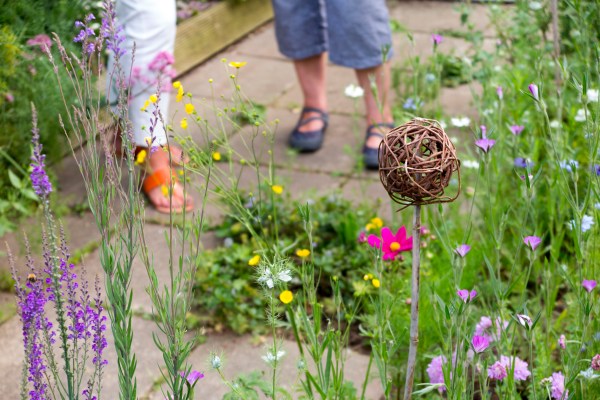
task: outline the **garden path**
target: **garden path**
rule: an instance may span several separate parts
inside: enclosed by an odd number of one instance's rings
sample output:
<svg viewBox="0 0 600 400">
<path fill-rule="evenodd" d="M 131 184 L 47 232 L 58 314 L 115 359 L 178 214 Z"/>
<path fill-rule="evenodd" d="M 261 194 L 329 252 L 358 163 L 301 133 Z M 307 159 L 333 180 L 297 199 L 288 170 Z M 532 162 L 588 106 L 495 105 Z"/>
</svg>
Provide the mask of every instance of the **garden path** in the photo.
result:
<svg viewBox="0 0 600 400">
<path fill-rule="evenodd" d="M 331 116 L 330 127 L 322 150 L 314 154 L 294 155 L 287 150 L 286 136 L 296 123 L 300 109 L 301 96 L 291 63 L 279 54 L 275 40 L 273 24 L 269 23 L 182 77 L 182 84 L 197 98 L 211 96 L 208 78 L 214 79 L 214 93 L 228 95 L 230 83 L 220 59 L 249 62 L 238 74 L 242 90 L 250 99 L 265 106 L 268 120 L 279 119 L 274 147 L 276 171 L 286 189 L 295 198 L 340 191 L 343 195 L 356 201 L 372 200 L 376 197 L 386 200 L 387 195 L 379 183 L 377 173 L 357 171 L 356 164 L 363 138 L 364 122 L 353 118 L 354 102 L 343 94 L 345 86 L 355 82 L 353 71 L 336 66 L 329 65 L 328 92 Z M 414 34 L 414 45 L 410 44 L 406 34 L 394 33 L 394 63 L 400 63 L 409 56 L 419 55 L 425 57 L 432 54 L 431 34 L 460 27 L 459 16 L 452 3 L 435 1 L 402 1 L 389 3 L 391 16 Z M 97 244 L 99 238 L 90 212 L 76 212 L 86 201 L 85 189 L 73 160 L 70 156 L 57 167 L 60 201 L 69 208 L 63 221 L 72 252 L 81 256 L 88 275 L 101 274 Z M 226 391 L 215 372 L 209 370 L 207 365 L 208 351 L 223 351 L 227 360 L 225 373 L 236 373 L 256 370 L 268 373 L 267 365 L 260 359 L 265 347 L 250 336 L 236 336 L 225 333 L 212 333 L 195 349 L 190 358 L 195 368 L 206 372 L 206 378 L 198 385 L 197 398 L 219 399 Z M 137 262 L 132 283 L 136 313 L 133 319 L 138 367 L 138 393 L 141 398 L 162 399 L 160 391 L 162 357 L 152 342 L 152 332 L 157 330 L 147 316 L 152 312 L 145 291 L 147 279 L 142 263 Z M 0 297 L 0 337 L 0 399 L 17 399 L 23 354 L 19 317 L 6 315 L 14 312 L 9 295 Z M 476 112 L 471 103 L 473 87 L 465 86 L 443 89 L 440 99 L 447 114 L 475 116 Z M 167 218 L 150 208 L 146 210 L 147 228 L 146 236 L 152 248 L 159 249 L 163 247 Z M 295 383 L 297 376 L 295 365 L 298 351 L 292 343 L 284 342 L 287 353 L 282 370 L 282 382 Z M 485 47 L 492 48 L 495 43 L 484 6 L 474 5 L 471 19 L 477 27 L 489 33 L 484 40 Z M 114 352 L 109 351 L 109 363 L 104 382 L 104 399 L 117 399 L 117 382 Z M 366 368 L 368 357 L 350 351 L 348 360 L 350 379 L 356 382 Z M 438 50 L 462 55 L 469 47 L 462 39 L 446 38 Z M 18 250 L 24 245 L 20 235 L 7 235 L 6 240 L 14 251 L 19 265 L 24 265 L 24 256 Z M 37 224 L 24 224 L 24 231 L 30 235 L 34 252 L 40 247 Z M 381 395 L 378 382 L 373 375 L 366 397 L 374 400 Z M 238 132 L 231 132 L 231 142 L 234 148 L 242 148 L 245 131 L 244 127 Z M 208 205 L 207 214 L 210 223 L 218 221 L 222 213 L 215 205 Z M 206 248 L 218 247 L 219 241 L 210 233 L 205 236 L 203 243 Z M 155 251 L 155 265 L 166 265 L 168 260 L 164 252 Z M 7 269 L 7 256 L 0 252 L 0 269 Z M 199 131 L 190 129 L 189 133 L 198 141 L 202 140 Z M 381 210 L 383 217 L 391 217 L 392 211 L 389 207 Z M 158 268 L 160 278 L 167 270 Z M 358 104 L 358 112 L 362 114 L 362 104 Z"/>
</svg>

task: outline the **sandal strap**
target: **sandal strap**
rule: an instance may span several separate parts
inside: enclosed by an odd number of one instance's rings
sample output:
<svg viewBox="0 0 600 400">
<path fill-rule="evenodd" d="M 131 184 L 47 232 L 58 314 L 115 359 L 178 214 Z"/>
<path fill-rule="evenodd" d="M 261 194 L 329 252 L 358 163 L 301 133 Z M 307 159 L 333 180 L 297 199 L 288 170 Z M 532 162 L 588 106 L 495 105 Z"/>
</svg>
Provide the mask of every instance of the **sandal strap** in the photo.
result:
<svg viewBox="0 0 600 400">
<path fill-rule="evenodd" d="M 327 120 L 329 116 L 328 117 L 328 113 L 321 109 L 320 108 L 304 106 L 302 110 L 302 115 L 303 113 L 312 112 L 317 113 L 321 115 L 321 119 L 322 118 Z"/>
<path fill-rule="evenodd" d="M 157 170 L 154 170 L 151 174 L 147 175 L 144 179 L 142 188 L 145 193 L 149 193 L 149 192 L 157 187 L 164 185 L 169 185 L 173 182 L 178 182 L 177 178 L 169 167 L 165 167 Z"/>
<path fill-rule="evenodd" d="M 390 128 L 394 128 L 396 124 L 390 123 L 379 123 L 375 124 L 369 125 L 366 131 L 366 137 L 367 139 L 374 136 L 376 137 L 385 138 L 385 134 L 377 130 L 377 128 L 384 127 Z"/>
</svg>

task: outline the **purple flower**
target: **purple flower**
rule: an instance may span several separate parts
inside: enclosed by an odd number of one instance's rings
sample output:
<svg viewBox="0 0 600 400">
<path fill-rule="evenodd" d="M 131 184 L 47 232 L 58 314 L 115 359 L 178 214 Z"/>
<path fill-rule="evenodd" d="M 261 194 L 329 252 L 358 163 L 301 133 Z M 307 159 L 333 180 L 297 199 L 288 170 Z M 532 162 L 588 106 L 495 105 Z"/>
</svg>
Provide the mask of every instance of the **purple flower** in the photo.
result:
<svg viewBox="0 0 600 400">
<path fill-rule="evenodd" d="M 427 368 L 427 373 L 429 377 L 430 383 L 435 384 L 443 384 L 445 383 L 444 379 L 443 366 L 446 361 L 445 356 L 438 356 L 433 358 Z M 441 385 L 438 389 L 440 393 L 445 392 L 447 387 Z"/>
<path fill-rule="evenodd" d="M 529 90 L 532 96 L 535 100 L 539 100 L 539 93 L 538 86 L 535 84 L 531 83 L 528 87 Z"/>
<path fill-rule="evenodd" d="M 525 244 L 531 248 L 534 252 L 541 242 L 541 238 L 536 236 L 528 236 L 523 239 L 523 240 Z"/>
<path fill-rule="evenodd" d="M 476 353 L 480 353 L 486 350 L 489 346 L 490 342 L 488 338 L 484 336 L 479 336 L 475 335 L 472 339 L 472 347 L 475 352 Z"/>
<path fill-rule="evenodd" d="M 464 303 L 466 303 L 470 302 L 476 297 L 477 293 L 475 290 L 471 290 L 470 293 L 467 289 L 457 290 L 457 295 L 461 298 Z"/>
<path fill-rule="evenodd" d="M 600 354 L 597 354 L 592 358 L 591 363 L 591 368 L 596 371 L 600 371 Z"/>
<path fill-rule="evenodd" d="M 503 380 L 506 376 L 507 378 L 507 373 L 506 369 L 503 364 L 499 361 L 496 361 L 495 363 L 488 368 L 488 376 L 490 379 L 499 380 Z"/>
<path fill-rule="evenodd" d="M 434 46 L 440 45 L 443 39 L 443 36 L 438 34 L 433 34 L 432 36 L 432 40 L 434 44 Z"/>
<path fill-rule="evenodd" d="M 357 241 L 360 243 L 366 243 L 367 241 L 367 236 L 365 232 L 366 231 L 361 231 L 358 236 Z"/>
<path fill-rule="evenodd" d="M 485 152 L 483 153 L 488 153 L 491 148 L 495 145 L 496 141 L 496 140 L 486 138 L 482 138 L 475 141 L 476 146 L 483 150 Z"/>
<path fill-rule="evenodd" d="M 508 325 L 508 321 L 503 321 L 498 317 L 495 322 L 496 329 L 494 333 L 492 330 L 492 320 L 486 316 L 482 316 L 479 322 L 476 326 L 474 334 L 478 336 L 484 336 L 491 342 L 499 340 L 502 332 L 502 330 L 506 329 Z"/>
<path fill-rule="evenodd" d="M 521 134 L 524 129 L 524 126 L 522 125 L 511 125 L 510 128 L 509 128 L 513 135 L 517 135 Z"/>
<path fill-rule="evenodd" d="M 509 357 L 502 355 L 500 361 L 501 364 L 505 367 L 506 371 L 510 371 L 513 367 L 513 361 L 514 363 L 514 379 L 517 381 L 523 381 L 527 379 L 531 374 L 527 367 L 528 367 L 528 363 L 524 361 L 517 357 Z"/>
<path fill-rule="evenodd" d="M 185 372 L 180 372 L 180 376 L 185 377 L 189 385 L 194 386 L 196 382 L 200 379 L 204 378 L 204 374 L 198 371 L 195 370 L 190 372 L 187 376 L 185 376 Z"/>
<path fill-rule="evenodd" d="M 517 314 L 516 316 L 519 323 L 521 325 L 526 328 L 531 329 L 533 323 L 532 319 L 528 316 L 524 314 Z"/>
<path fill-rule="evenodd" d="M 461 244 L 455 249 L 455 253 L 459 255 L 462 259 L 463 258 L 468 254 L 472 247 L 466 244 Z"/>
<path fill-rule="evenodd" d="M 49 36 L 45 34 L 39 34 L 34 37 L 28 40 L 27 40 L 26 44 L 29 46 L 39 46 L 40 50 L 45 53 L 48 53 L 53 44 Z"/>
<path fill-rule="evenodd" d="M 122 26 L 117 24 L 116 19 L 116 14 L 114 2 L 109 0 L 104 0 L 103 5 L 104 10 L 101 27 L 100 29 L 101 35 L 106 41 L 106 45 L 108 50 L 112 51 L 116 59 L 118 59 L 126 53 L 126 50 L 121 47 L 125 39 Z"/>
<path fill-rule="evenodd" d="M 14 95 L 12 93 L 8 92 L 7 91 L 4 95 L 5 100 L 10 103 L 14 102 Z"/>
<path fill-rule="evenodd" d="M 32 134 L 33 154 L 31 158 L 32 163 L 30 164 L 31 168 L 30 177 L 34 191 L 43 201 L 47 201 L 48 196 L 52 191 L 52 187 L 45 169 L 45 156 L 42 152 L 42 146 L 40 142 L 39 131 L 37 124 L 37 112 L 34 106 L 32 104 Z"/>
<path fill-rule="evenodd" d="M 487 127 L 484 125 L 480 125 L 480 129 L 482 134 L 482 138 L 487 138 Z"/>
<path fill-rule="evenodd" d="M 592 172 L 596 174 L 598 176 L 600 176 L 600 164 L 596 164 L 592 166 Z"/>
<path fill-rule="evenodd" d="M 597 286 L 597 282 L 594 280 L 583 280 L 582 283 L 583 288 L 589 293 Z"/>
<path fill-rule="evenodd" d="M 498 86 L 496 90 L 497 95 L 500 100 L 504 99 L 503 98 L 503 90 L 502 86 Z"/>
<path fill-rule="evenodd" d="M 558 341 L 559 346 L 560 346 L 563 350 L 566 349 L 566 338 L 564 334 L 561 334 Z"/>
<path fill-rule="evenodd" d="M 522 157 L 518 157 L 514 159 L 514 166 L 518 168 L 525 168 L 529 165 L 532 165 L 532 163 L 526 159 Z"/>
<path fill-rule="evenodd" d="M 551 398 L 556 399 L 564 399 L 568 398 L 568 389 L 565 393 L 565 378 L 562 372 L 554 372 L 550 378 L 551 386 Z"/>
</svg>

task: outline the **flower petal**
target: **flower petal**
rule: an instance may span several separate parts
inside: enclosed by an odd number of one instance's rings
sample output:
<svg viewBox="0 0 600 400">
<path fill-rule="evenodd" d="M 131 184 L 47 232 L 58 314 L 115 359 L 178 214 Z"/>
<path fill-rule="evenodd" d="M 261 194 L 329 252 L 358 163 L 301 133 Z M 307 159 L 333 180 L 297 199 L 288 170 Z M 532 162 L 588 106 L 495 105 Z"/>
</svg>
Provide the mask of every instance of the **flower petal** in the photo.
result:
<svg viewBox="0 0 600 400">
<path fill-rule="evenodd" d="M 377 236 L 373 234 L 372 234 L 368 236 L 367 241 L 370 246 L 379 249 L 381 246 L 381 239 Z"/>
</svg>

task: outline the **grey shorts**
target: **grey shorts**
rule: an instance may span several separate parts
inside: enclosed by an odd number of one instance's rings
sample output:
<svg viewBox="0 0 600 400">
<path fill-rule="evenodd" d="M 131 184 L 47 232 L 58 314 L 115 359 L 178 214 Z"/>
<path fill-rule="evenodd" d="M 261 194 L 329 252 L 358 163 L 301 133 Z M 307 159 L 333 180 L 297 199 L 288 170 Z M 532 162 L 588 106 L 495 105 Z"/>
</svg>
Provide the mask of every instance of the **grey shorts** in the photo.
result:
<svg viewBox="0 0 600 400">
<path fill-rule="evenodd" d="M 296 60 L 308 58 L 328 51 L 330 61 L 336 64 L 356 69 L 370 68 L 383 64 L 383 47 L 389 47 L 387 58 L 391 57 L 391 34 L 387 7 L 384 0 L 272 0 L 275 16 L 275 30 L 280 52 L 287 57 Z"/>
</svg>

